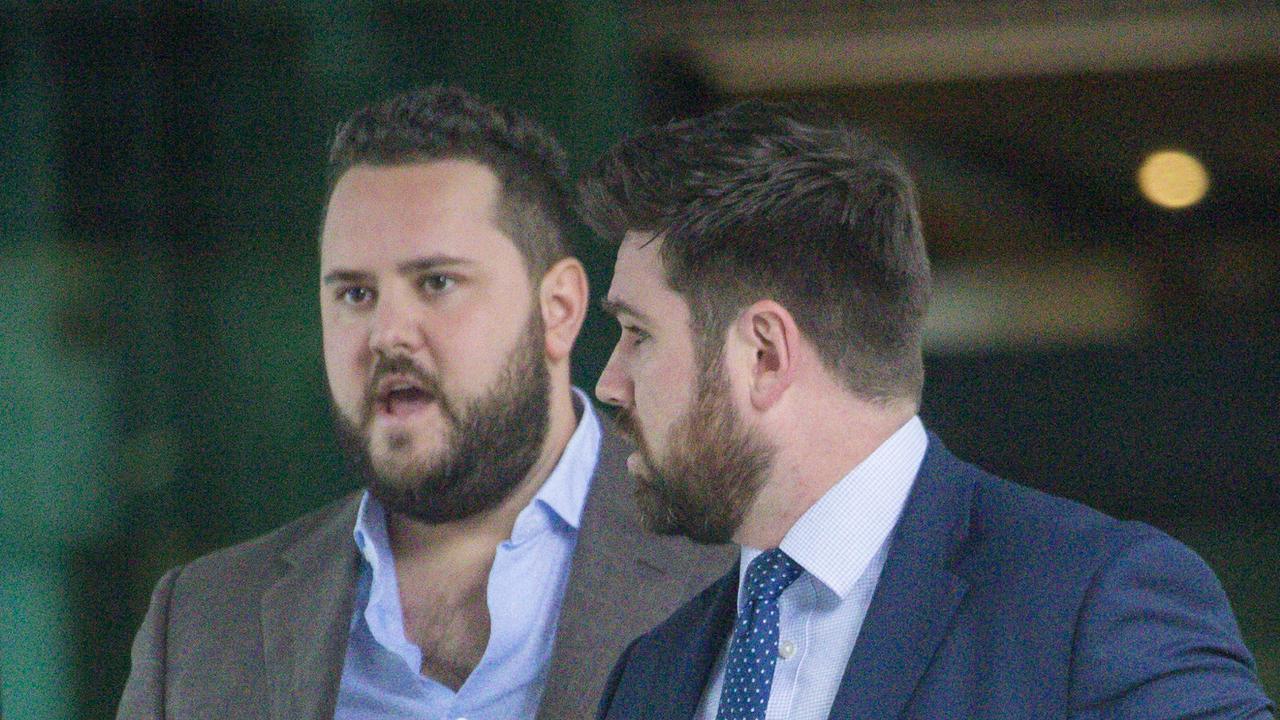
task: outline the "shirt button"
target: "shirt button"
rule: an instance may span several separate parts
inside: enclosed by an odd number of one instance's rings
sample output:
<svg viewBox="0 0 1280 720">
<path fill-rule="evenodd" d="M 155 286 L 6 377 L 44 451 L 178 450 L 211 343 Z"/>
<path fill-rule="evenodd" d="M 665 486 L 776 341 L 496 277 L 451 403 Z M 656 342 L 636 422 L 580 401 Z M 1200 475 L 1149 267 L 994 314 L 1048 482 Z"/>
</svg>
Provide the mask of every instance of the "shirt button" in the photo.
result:
<svg viewBox="0 0 1280 720">
<path fill-rule="evenodd" d="M 780 644 L 778 652 L 779 656 L 784 660 L 789 659 L 796 653 L 796 645 L 790 641 L 786 641 Z"/>
</svg>

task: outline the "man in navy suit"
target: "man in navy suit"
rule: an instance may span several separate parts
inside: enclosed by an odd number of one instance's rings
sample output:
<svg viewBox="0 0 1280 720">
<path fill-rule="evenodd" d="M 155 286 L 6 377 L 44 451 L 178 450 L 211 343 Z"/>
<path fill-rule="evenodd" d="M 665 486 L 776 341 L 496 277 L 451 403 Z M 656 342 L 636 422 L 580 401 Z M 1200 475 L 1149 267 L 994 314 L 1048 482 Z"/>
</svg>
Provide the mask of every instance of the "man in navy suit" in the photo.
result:
<svg viewBox="0 0 1280 720">
<path fill-rule="evenodd" d="M 1160 532 L 1001 480 L 959 460 L 922 426 L 917 414 L 923 380 L 921 330 L 930 292 L 930 272 L 911 182 L 897 159 L 877 143 L 828 116 L 794 107 L 747 103 L 700 118 L 643 131 L 609 151 L 579 185 L 584 215 L 599 235 L 618 244 L 615 274 L 605 303 L 623 333 L 596 388 L 599 398 L 616 406 L 638 449 L 626 462 L 639 482 L 638 503 L 649 528 L 706 542 L 741 545 L 739 566 L 629 646 L 616 664 L 600 705 L 599 718 L 1250 718 L 1269 718 L 1271 710 L 1217 578 L 1192 551 Z"/>
</svg>

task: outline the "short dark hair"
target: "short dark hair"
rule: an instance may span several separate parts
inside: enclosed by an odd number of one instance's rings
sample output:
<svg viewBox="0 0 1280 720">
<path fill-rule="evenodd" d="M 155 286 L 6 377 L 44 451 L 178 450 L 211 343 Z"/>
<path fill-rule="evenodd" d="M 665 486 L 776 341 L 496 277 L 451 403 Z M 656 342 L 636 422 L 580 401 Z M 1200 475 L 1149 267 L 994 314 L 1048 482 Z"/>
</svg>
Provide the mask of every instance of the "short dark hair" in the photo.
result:
<svg viewBox="0 0 1280 720">
<path fill-rule="evenodd" d="M 579 182 L 579 206 L 585 221 L 607 241 L 617 244 L 628 230 L 651 234 L 658 241 L 667 284 L 688 301 L 703 363 L 718 356 L 730 324 L 742 310 L 759 299 L 775 299 L 792 313 L 802 333 L 814 343 L 825 363 L 856 395 L 874 400 L 908 397 L 918 401 L 923 383 L 921 336 L 932 281 L 912 181 L 898 158 L 880 143 L 825 111 L 751 100 L 707 115 L 644 130 L 613 146 Z"/>
<path fill-rule="evenodd" d="M 539 277 L 556 261 L 571 254 L 568 236 L 572 203 L 564 150 L 545 129 L 513 110 L 489 103 L 455 87 L 434 86 L 401 94 L 359 110 L 338 126 L 329 157 L 328 196 L 344 172 L 357 165 L 390 166 L 445 160 L 473 160 L 491 169 L 500 183 L 496 222 L 521 251 L 531 276 Z"/>
</svg>

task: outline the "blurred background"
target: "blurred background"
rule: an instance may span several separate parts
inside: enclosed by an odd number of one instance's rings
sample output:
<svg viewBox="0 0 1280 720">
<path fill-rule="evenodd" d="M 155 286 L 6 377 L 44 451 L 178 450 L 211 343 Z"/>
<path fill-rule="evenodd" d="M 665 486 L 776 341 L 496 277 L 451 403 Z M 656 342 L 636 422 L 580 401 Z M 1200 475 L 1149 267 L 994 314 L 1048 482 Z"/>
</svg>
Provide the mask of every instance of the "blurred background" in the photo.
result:
<svg viewBox="0 0 1280 720">
<path fill-rule="evenodd" d="M 110 718 L 127 673 L 129 643 L 163 569 L 264 531 L 350 490 L 331 440 L 317 320 L 316 244 L 327 146 L 335 124 L 356 107 L 415 86 L 447 81 L 525 110 L 559 135 L 578 169 L 627 130 L 749 97 L 821 100 L 898 147 L 919 181 L 938 287 L 929 327 L 924 419 L 959 454 L 1008 478 L 1158 526 L 1198 550 L 1220 574 L 1272 698 L 1280 697 L 1280 25 L 1276 3 L 1082 0 L 791 2 L 680 1 L 410 2 L 406 0 L 181 3 L 4 2 L 0 26 L 0 279 L 12 292 L 0 318 L 0 629 L 3 718 Z M 594 313 L 580 343 L 576 379 L 589 388 L 607 356 L 615 331 Z M 604 290 L 611 258 L 586 246 L 595 292 Z"/>
</svg>

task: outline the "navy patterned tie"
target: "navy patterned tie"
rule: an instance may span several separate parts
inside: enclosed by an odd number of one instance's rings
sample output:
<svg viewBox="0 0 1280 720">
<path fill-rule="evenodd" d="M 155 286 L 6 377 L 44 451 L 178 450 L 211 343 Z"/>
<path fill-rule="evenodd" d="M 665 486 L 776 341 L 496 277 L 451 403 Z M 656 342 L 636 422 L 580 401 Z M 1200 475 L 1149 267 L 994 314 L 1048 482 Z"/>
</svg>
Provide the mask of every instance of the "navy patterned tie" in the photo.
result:
<svg viewBox="0 0 1280 720">
<path fill-rule="evenodd" d="M 748 566 L 743 585 L 745 602 L 733 632 L 716 720 L 764 720 L 778 652 L 779 630 L 778 597 L 802 572 L 802 568 L 777 547 L 759 555 Z"/>
</svg>

